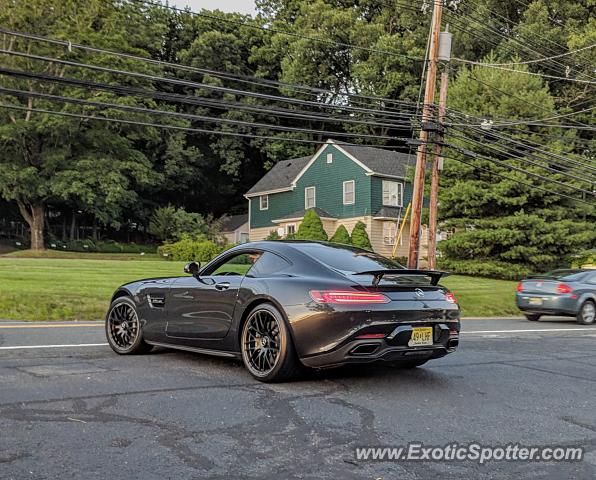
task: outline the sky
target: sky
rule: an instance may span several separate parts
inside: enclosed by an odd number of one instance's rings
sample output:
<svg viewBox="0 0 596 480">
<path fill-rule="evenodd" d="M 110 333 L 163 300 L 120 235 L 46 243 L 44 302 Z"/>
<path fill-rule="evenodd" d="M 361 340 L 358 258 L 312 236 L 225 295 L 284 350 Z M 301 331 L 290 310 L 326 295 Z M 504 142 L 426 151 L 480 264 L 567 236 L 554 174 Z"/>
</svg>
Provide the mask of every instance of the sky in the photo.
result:
<svg viewBox="0 0 596 480">
<path fill-rule="evenodd" d="M 170 0 L 170 5 L 175 5 L 176 7 L 183 8 L 187 6 L 194 11 L 199 11 L 204 8 L 210 10 L 218 9 L 227 12 L 238 12 L 248 14 L 255 14 L 255 4 L 254 0 Z"/>
</svg>

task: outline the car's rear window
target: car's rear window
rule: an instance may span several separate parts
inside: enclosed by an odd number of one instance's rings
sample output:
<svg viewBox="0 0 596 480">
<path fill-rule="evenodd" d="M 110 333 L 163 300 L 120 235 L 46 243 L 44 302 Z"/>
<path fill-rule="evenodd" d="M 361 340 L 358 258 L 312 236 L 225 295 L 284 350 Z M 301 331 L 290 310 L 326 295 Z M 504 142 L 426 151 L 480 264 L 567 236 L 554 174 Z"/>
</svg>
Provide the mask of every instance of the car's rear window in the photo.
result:
<svg viewBox="0 0 596 480">
<path fill-rule="evenodd" d="M 554 270 L 545 274 L 543 277 L 545 278 L 566 281 L 577 281 L 582 280 L 585 275 L 586 277 L 589 272 L 585 270 L 563 269 L 558 270 Z"/>
<path fill-rule="evenodd" d="M 405 268 L 396 262 L 380 255 L 368 251 L 350 247 L 316 244 L 296 244 L 299 249 L 322 263 L 334 269 L 348 273 L 354 273 L 374 270 L 395 269 Z"/>
</svg>

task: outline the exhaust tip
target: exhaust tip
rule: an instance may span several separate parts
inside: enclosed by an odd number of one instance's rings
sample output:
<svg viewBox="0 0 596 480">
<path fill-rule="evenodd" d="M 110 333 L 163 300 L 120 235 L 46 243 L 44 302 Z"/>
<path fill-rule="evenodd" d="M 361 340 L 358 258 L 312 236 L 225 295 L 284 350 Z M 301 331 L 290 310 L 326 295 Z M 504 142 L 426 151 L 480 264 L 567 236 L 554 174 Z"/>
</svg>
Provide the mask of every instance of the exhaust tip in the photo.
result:
<svg viewBox="0 0 596 480">
<path fill-rule="evenodd" d="M 380 347 L 380 345 L 376 343 L 365 343 L 367 344 L 362 344 L 357 346 L 350 351 L 351 356 L 352 355 L 370 355 L 377 351 Z"/>
</svg>

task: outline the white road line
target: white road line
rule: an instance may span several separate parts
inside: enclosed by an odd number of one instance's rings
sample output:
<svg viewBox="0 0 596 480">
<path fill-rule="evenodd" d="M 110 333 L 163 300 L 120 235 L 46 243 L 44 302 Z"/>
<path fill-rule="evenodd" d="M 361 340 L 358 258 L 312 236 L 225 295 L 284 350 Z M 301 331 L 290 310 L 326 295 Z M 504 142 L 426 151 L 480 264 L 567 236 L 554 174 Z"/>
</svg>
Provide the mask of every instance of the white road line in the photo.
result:
<svg viewBox="0 0 596 480">
<path fill-rule="evenodd" d="M 531 329 L 509 330 L 498 330 L 476 331 L 463 331 L 460 333 L 464 335 L 469 334 L 490 334 L 513 333 L 521 333 L 544 332 L 554 332 L 577 331 L 596 331 L 596 328 L 586 327 L 588 328 L 570 328 L 548 329 Z"/>
<path fill-rule="evenodd" d="M 45 345 L 23 346 L 10 346 L 0 347 L 0 350 L 8 350 L 31 349 L 56 348 L 69 348 L 86 347 L 103 346 L 107 346 L 109 343 L 93 343 L 89 344 L 76 344 L 54 345 Z"/>
</svg>

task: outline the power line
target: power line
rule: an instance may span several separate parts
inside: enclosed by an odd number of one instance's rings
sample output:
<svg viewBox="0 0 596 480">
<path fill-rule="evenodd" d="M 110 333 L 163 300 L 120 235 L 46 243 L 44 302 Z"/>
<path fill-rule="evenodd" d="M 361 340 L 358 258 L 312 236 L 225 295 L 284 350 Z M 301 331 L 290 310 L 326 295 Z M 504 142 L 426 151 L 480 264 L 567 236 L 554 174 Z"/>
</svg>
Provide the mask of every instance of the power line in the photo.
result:
<svg viewBox="0 0 596 480">
<path fill-rule="evenodd" d="M 270 27 L 265 27 L 248 23 L 201 12 L 201 13 L 164 4 L 147 0 L 130 0 L 136 3 L 140 3 L 153 6 L 189 14 L 218 21 L 222 23 L 226 23 L 260 30 L 270 33 L 279 34 L 293 37 L 320 43 L 355 50 L 365 51 L 369 53 L 373 53 L 403 58 L 414 61 L 424 62 L 424 60 L 416 57 L 389 51 L 366 47 L 359 46 L 327 39 L 318 38 L 292 32 L 285 31 Z"/>
<path fill-rule="evenodd" d="M 196 97 L 143 89 L 132 87 L 93 82 L 65 77 L 58 77 L 40 73 L 33 73 L 16 70 L 7 69 L 0 67 L 0 74 L 21 78 L 32 79 L 73 86 L 79 88 L 107 91 L 129 96 L 138 96 L 155 99 L 163 100 L 168 102 L 207 107 L 225 110 L 235 109 L 251 111 L 263 115 L 296 119 L 299 118 L 324 122 L 347 123 L 358 124 L 370 127 L 395 128 L 411 128 L 411 122 L 413 115 L 407 115 L 411 120 L 399 122 L 393 119 L 390 124 L 385 122 L 380 123 L 373 120 L 359 120 L 352 118 L 346 118 L 326 113 L 284 109 L 279 107 L 271 108 L 267 106 L 225 102 L 220 100 L 201 97 Z"/>
<path fill-rule="evenodd" d="M 151 64 L 191 72 L 205 74 L 221 78 L 263 87 L 278 89 L 283 88 L 296 90 L 315 96 L 322 94 L 369 100 L 400 105 L 415 108 L 416 103 L 408 101 L 391 99 L 384 97 L 351 93 L 347 92 L 343 93 L 321 88 L 283 82 L 252 76 L 236 74 L 164 61 L 92 46 L 25 33 L 0 28 L 0 33 L 41 42 L 63 46 L 70 50 L 78 49 L 95 53 L 100 53 L 140 61 Z"/>
<path fill-rule="evenodd" d="M 281 141 L 285 142 L 315 144 L 319 145 L 324 142 L 320 140 L 312 140 L 250 134 L 218 130 L 211 130 L 147 122 L 135 121 L 123 119 L 118 119 L 110 117 L 91 116 L 67 112 L 61 112 L 53 110 L 26 107 L 17 105 L 5 104 L 0 104 L 0 108 L 22 111 L 28 111 L 66 117 L 83 119 L 84 120 L 102 121 L 112 123 L 119 123 L 137 126 L 142 126 L 181 131 L 214 135 L 228 136 L 257 139 Z M 399 148 L 382 145 L 368 145 L 342 142 L 342 144 L 352 147 L 370 147 L 400 151 Z"/>
<path fill-rule="evenodd" d="M 110 108 L 137 113 L 175 117 L 191 120 L 198 120 L 209 123 L 223 123 L 248 127 L 253 128 L 263 128 L 288 132 L 316 134 L 324 134 L 329 136 L 350 137 L 389 140 L 404 140 L 391 136 L 360 134 L 353 134 L 341 132 L 331 132 L 327 131 L 258 123 L 240 120 L 216 117 L 211 117 L 178 112 L 172 112 L 118 104 L 79 99 L 75 98 L 56 95 L 0 87 L 0 94 L 12 95 L 22 97 L 29 97 L 40 98 L 52 101 L 66 103 L 91 106 L 99 108 Z"/>
<path fill-rule="evenodd" d="M 35 60 L 54 63 L 79 68 L 83 68 L 96 71 L 139 78 L 147 80 L 174 84 L 177 85 L 210 90 L 218 92 L 284 102 L 289 104 L 304 105 L 322 108 L 331 108 L 363 113 L 370 113 L 372 112 L 384 115 L 391 116 L 393 111 L 389 111 L 343 105 L 334 105 L 311 101 L 247 91 L 186 80 L 170 78 L 130 71 L 116 69 L 83 63 L 76 62 L 20 52 L 0 49 L 0 54 L 12 55 Z"/>
</svg>

